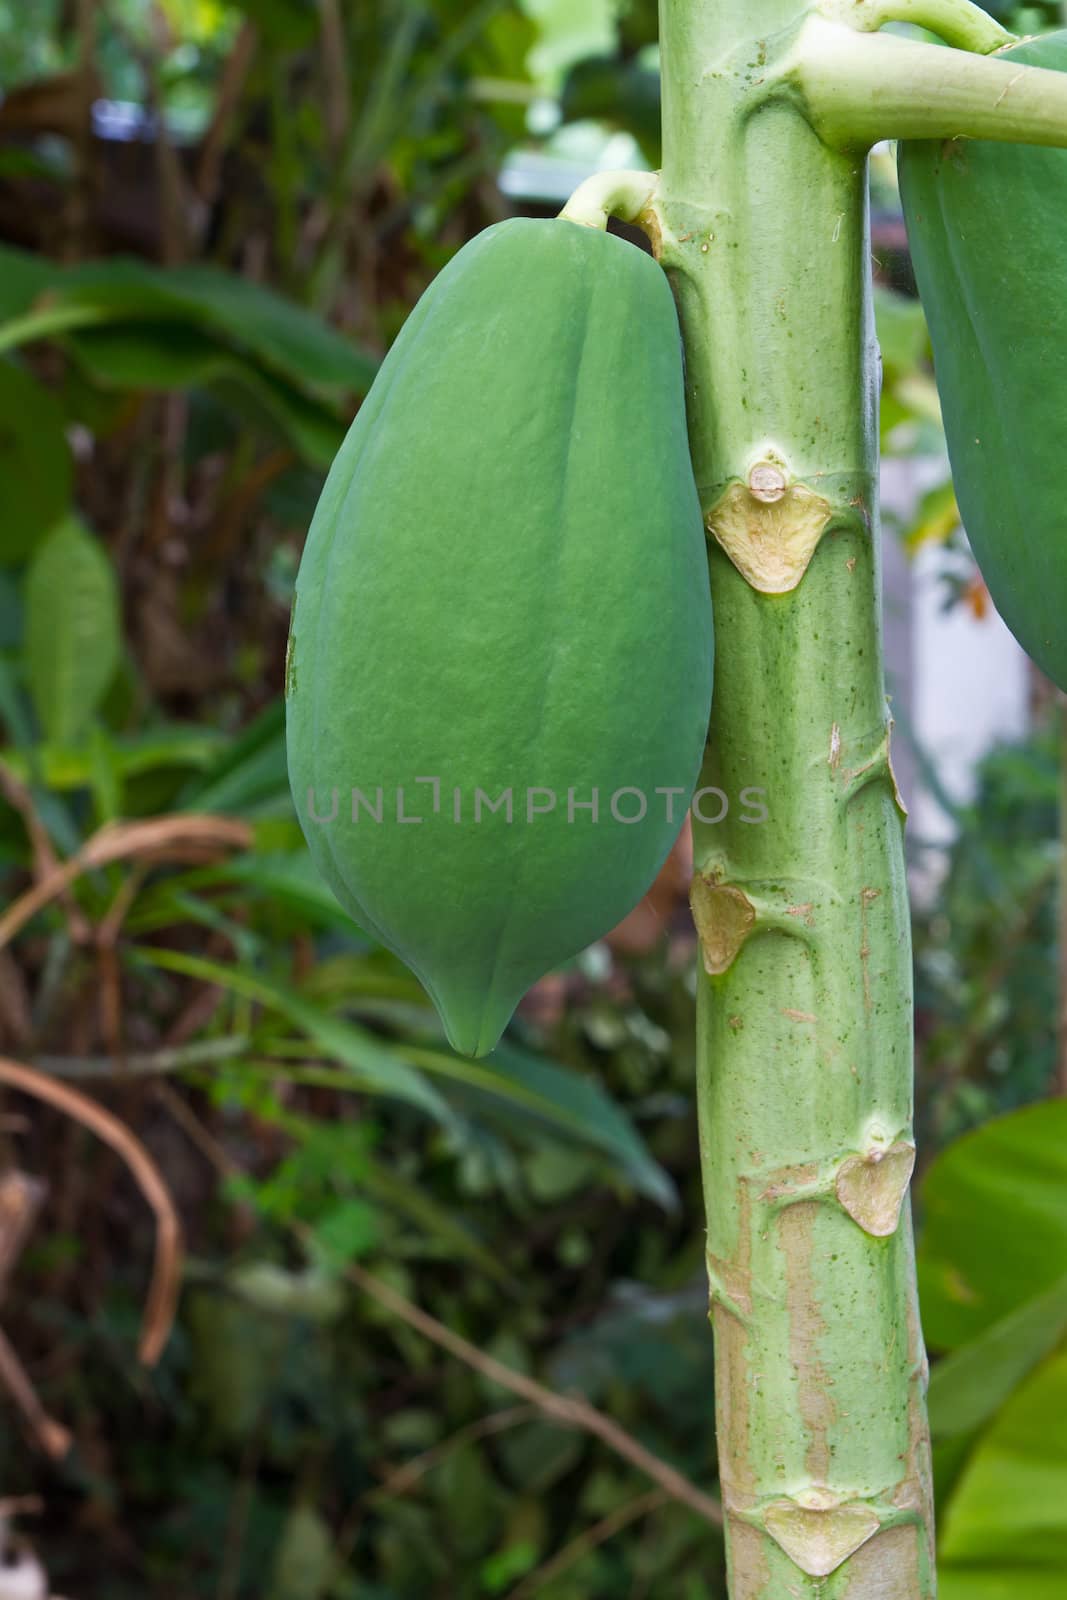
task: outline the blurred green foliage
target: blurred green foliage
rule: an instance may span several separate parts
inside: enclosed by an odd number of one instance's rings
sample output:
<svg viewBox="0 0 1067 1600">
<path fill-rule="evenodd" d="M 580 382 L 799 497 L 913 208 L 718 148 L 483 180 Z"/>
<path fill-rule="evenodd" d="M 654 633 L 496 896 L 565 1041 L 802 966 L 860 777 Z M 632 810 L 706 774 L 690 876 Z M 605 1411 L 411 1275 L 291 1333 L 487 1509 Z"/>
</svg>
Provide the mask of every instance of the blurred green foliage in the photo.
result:
<svg viewBox="0 0 1067 1600">
<path fill-rule="evenodd" d="M 505 210 L 494 175 L 526 131 L 531 48 L 551 59 L 553 6 L 501 0 L 116 1 L 0 9 L 0 466 L 0 860 L 9 915 L 0 954 L 2 1051 L 106 1101 L 156 1160 L 182 1216 L 190 1245 L 176 1330 L 158 1370 L 139 1369 L 134 1346 L 152 1233 L 141 1199 L 116 1160 L 73 1121 L 9 1096 L 0 1133 L 0 1170 L 21 1167 L 47 1182 L 50 1197 L 7 1289 L 3 1323 L 49 1410 L 75 1438 L 62 1464 L 28 1450 L 13 1409 L 0 1410 L 0 1491 L 43 1497 L 32 1534 L 55 1589 L 83 1600 L 462 1600 L 467 1597 L 725 1596 L 720 1534 L 693 1510 L 662 1495 L 617 1451 L 498 1382 L 481 1356 L 601 1408 L 627 1434 L 714 1495 L 713 1403 L 692 1086 L 693 948 L 681 893 L 658 906 L 659 937 L 599 947 L 539 990 L 492 1061 L 474 1065 L 450 1053 L 418 984 L 346 919 L 310 869 L 287 791 L 280 693 L 289 604 L 302 537 L 328 462 L 408 307 L 454 249 Z M 935 1352 L 934 1420 L 951 1600 L 1044 1600 L 1064 1563 L 1063 1450 L 1039 1422 L 1060 1403 L 1064 1328 L 1062 1107 L 1042 1101 L 1055 1076 L 1058 746 L 1046 735 L 988 761 L 935 904 L 916 916 L 924 1291 Z M 618 51 L 561 79 L 563 111 L 630 128 L 654 159 L 655 6 L 635 2 L 612 13 Z M 879 290 L 886 444 L 916 451 L 938 436 L 922 313 L 904 295 Z M 392 1294 L 474 1346 L 465 1360 L 397 1313 Z M 138 112 L 121 140 L 89 112 L 101 95 Z M 57 885 L 54 866 L 104 839 L 113 854 Z M 1022 1561 L 1038 1506 L 1040 1560 Z M 1026 1492 L 1002 1488 L 1024 1458 Z"/>
</svg>

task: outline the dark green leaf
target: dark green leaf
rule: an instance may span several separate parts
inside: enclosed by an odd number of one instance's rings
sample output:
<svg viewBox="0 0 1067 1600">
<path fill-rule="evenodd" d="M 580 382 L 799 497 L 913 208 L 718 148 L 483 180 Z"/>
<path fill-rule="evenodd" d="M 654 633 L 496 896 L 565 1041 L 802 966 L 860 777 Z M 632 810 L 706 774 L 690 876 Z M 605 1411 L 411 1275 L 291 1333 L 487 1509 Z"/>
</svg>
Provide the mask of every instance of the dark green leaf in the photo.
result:
<svg viewBox="0 0 1067 1600">
<path fill-rule="evenodd" d="M 64 414 L 51 392 L 9 361 L 0 360 L 0 480 L 3 484 L 3 517 L 0 523 L 0 566 L 11 566 L 25 560 L 42 539 L 68 512 L 72 490 L 72 465 L 64 428 Z"/>
<path fill-rule="evenodd" d="M 337 1089 L 359 1086 L 365 1091 L 388 1095 L 415 1105 L 446 1125 L 455 1127 L 456 1119 L 446 1104 L 424 1077 L 365 1031 L 330 1014 L 281 983 L 181 952 L 141 947 L 137 957 L 166 969 L 218 984 L 224 989 L 268 1007 L 304 1031 L 315 1050 L 347 1070 L 337 1076 Z"/>
<path fill-rule="evenodd" d="M 27 678 L 38 717 L 48 739 L 58 742 L 75 741 L 85 732 L 118 667 L 121 643 L 118 589 L 111 563 L 104 549 L 73 517 L 60 525 L 39 549 L 27 573 L 25 658 Z"/>
<path fill-rule="evenodd" d="M 934 1439 L 955 1437 L 979 1428 L 996 1412 L 1036 1364 L 1052 1352 L 1067 1333 L 1067 1275 L 1050 1290 L 1028 1302 L 936 1366 L 932 1372 L 929 1394 L 930 1423 Z"/>
<path fill-rule="evenodd" d="M 939 1564 L 940 1600 L 1062 1600 L 1067 1562 L 1067 1349 L 1037 1371 L 1009 1403 L 974 1452 L 943 1520 Z"/>
<path fill-rule="evenodd" d="M 54 302 L 98 309 L 111 323 L 171 323 L 195 328 L 236 345 L 307 390 L 363 394 L 372 382 L 377 363 L 312 313 L 259 284 L 209 266 L 193 265 L 162 270 L 135 259 L 118 258 L 71 268 L 54 286 Z"/>
<path fill-rule="evenodd" d="M 1061 1278 L 1067 1255 L 1067 1100 L 1040 1103 L 995 1120 L 952 1145 L 932 1165 L 923 1184 L 921 1199 L 924 1218 L 919 1264 L 924 1329 L 932 1349 L 951 1350 L 970 1341 L 1034 1297 L 1050 1289 Z"/>
<path fill-rule="evenodd" d="M 629 1119 L 594 1079 L 505 1043 L 501 1044 L 486 1061 L 474 1061 L 445 1052 L 415 1048 L 406 1052 L 410 1059 L 430 1070 L 497 1099 L 506 1112 L 510 1131 L 517 1132 L 525 1122 L 527 1135 L 538 1128 L 569 1138 L 608 1157 L 641 1193 L 669 1210 L 678 1203 L 671 1179 L 652 1156 Z"/>
</svg>

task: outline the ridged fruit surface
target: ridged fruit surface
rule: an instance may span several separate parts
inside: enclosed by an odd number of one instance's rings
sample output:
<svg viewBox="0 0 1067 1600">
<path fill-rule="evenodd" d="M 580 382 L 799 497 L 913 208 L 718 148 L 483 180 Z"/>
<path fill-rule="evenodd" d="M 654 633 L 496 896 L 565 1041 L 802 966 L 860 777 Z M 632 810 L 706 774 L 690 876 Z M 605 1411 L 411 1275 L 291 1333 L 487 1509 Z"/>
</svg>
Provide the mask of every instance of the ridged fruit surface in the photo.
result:
<svg viewBox="0 0 1067 1600">
<path fill-rule="evenodd" d="M 572 222 L 516 219 L 493 226 L 467 245 L 428 288 L 396 341 L 338 456 L 322 495 L 299 571 L 287 673 L 289 772 L 299 816 L 318 867 L 352 917 L 412 967 L 434 999 L 454 1047 L 467 1054 L 488 1053 L 529 985 L 613 928 L 647 891 L 678 833 L 700 766 L 710 708 L 713 650 L 705 539 L 687 446 L 680 337 L 673 299 L 659 266 L 628 242 Z"/>
<path fill-rule="evenodd" d="M 972 548 L 998 610 L 1028 654 L 1060 688 L 1067 689 L 1067 503 L 1062 482 L 1067 424 L 1067 151 L 958 139 L 949 143 L 907 142 L 898 147 L 901 190 L 916 278 L 929 324 L 957 498 Z M 1024 42 L 1000 53 L 1023 64 L 1067 72 L 1067 31 Z"/>
</svg>

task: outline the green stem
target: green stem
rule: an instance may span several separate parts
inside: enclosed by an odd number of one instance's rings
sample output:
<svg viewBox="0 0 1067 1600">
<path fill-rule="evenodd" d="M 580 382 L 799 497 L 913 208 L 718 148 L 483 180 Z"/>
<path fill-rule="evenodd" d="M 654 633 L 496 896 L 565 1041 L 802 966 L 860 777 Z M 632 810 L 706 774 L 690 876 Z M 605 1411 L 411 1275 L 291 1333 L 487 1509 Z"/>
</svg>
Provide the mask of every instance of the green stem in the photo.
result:
<svg viewBox="0 0 1067 1600">
<path fill-rule="evenodd" d="M 768 80 L 764 90 L 769 96 L 788 90 L 796 96 L 811 124 L 828 144 L 838 148 L 867 148 L 882 139 L 985 138 L 1052 147 L 1067 147 L 1067 74 L 996 57 L 951 50 L 886 34 L 866 33 L 811 13 L 797 32 L 794 49 L 784 57 L 779 77 Z"/>
<path fill-rule="evenodd" d="M 665 156 L 657 200 L 661 258 L 675 289 L 685 338 L 691 447 L 707 524 L 717 629 L 715 698 L 703 784 L 728 798 L 728 812 L 717 796 L 697 797 L 693 903 L 705 968 L 699 987 L 698 1090 L 722 1482 L 731 1600 L 929 1600 L 935 1589 L 925 1379 L 907 1191 L 912 1165 L 912 990 L 901 810 L 890 763 L 880 624 L 877 482 L 877 352 L 873 327 L 865 161 L 826 147 L 794 102 L 762 93 L 777 67 L 774 44 L 801 20 L 802 0 L 661 0 Z M 756 826 L 741 791 L 762 790 L 768 820 Z"/>
<path fill-rule="evenodd" d="M 888 22 L 905 22 L 920 26 L 961 50 L 987 54 L 1014 42 L 1016 37 L 980 7 L 969 0 L 822 0 L 819 8 L 826 17 L 846 23 L 853 28 L 868 31 L 878 30 Z"/>
<path fill-rule="evenodd" d="M 30 343 L 115 319 L 116 312 L 106 307 L 82 304 L 61 304 L 14 319 L 0 326 L 0 354 Z"/>
<path fill-rule="evenodd" d="M 639 224 L 646 213 L 655 191 L 657 180 L 656 173 L 622 170 L 598 173 L 583 182 L 570 198 L 560 214 L 561 218 L 586 225 L 604 231 L 610 218 L 614 216 L 625 222 Z"/>
</svg>

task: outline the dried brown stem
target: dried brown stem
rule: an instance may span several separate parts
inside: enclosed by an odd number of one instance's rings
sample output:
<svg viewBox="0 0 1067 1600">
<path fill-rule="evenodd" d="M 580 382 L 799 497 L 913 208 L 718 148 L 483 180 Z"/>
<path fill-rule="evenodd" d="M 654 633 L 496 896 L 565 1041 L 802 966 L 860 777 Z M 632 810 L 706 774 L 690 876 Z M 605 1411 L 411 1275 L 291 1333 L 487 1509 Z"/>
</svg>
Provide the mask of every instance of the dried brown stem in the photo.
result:
<svg viewBox="0 0 1067 1600">
<path fill-rule="evenodd" d="M 22 969 L 8 950 L 0 950 L 0 1026 L 7 1030 L 11 1042 L 20 1049 L 30 1038 L 33 1026 L 29 995 Z"/>
<path fill-rule="evenodd" d="M 37 1069 L 52 1077 L 67 1081 L 117 1080 L 162 1076 L 200 1066 L 231 1060 L 249 1051 L 249 1041 L 243 1034 L 213 1039 L 207 1039 L 177 1048 L 165 1047 L 153 1052 L 129 1053 L 120 1058 L 116 1056 L 40 1056 L 34 1063 Z"/>
<path fill-rule="evenodd" d="M 47 1414 L 15 1351 L 4 1333 L 0 1329 L 0 1382 L 12 1398 L 41 1448 L 53 1460 L 63 1459 L 69 1452 L 73 1438 L 64 1427 Z"/>
<path fill-rule="evenodd" d="M 490 1356 L 355 1262 L 345 1268 L 346 1277 L 360 1290 L 439 1347 L 502 1388 L 514 1394 L 562 1426 L 589 1433 L 657 1484 L 666 1496 L 686 1505 L 708 1522 L 721 1527 L 723 1518 L 722 1505 L 583 1398 L 562 1395 Z M 205 1130 L 197 1143 L 220 1172 L 229 1178 L 241 1171 L 240 1167 Z M 288 1228 L 307 1247 L 311 1241 L 310 1230 L 295 1220 Z M 190 1109 L 183 1105 L 183 1125 L 198 1120 Z"/>
<path fill-rule="evenodd" d="M 182 859 L 191 853 L 198 860 L 205 850 L 248 849 L 253 841 L 253 829 L 246 823 L 229 818 L 195 814 L 167 816 L 146 821 L 109 823 L 92 836 L 78 853 L 17 899 L 0 919 L 0 947 L 5 945 L 41 910 L 60 896 L 82 874 L 119 860 L 138 858 Z"/>
<path fill-rule="evenodd" d="M 719 1502 L 649 1450 L 630 1434 L 583 1399 L 557 1393 L 536 1380 L 501 1363 L 452 1330 L 357 1263 L 349 1263 L 345 1274 L 357 1287 L 411 1327 L 485 1377 L 536 1406 L 541 1413 L 564 1426 L 583 1431 L 595 1437 L 657 1484 L 667 1496 L 689 1507 L 707 1521 L 720 1526 L 724 1517 Z"/>
<path fill-rule="evenodd" d="M 182 1097 L 164 1080 L 155 1085 L 156 1097 L 193 1144 L 198 1149 L 210 1166 L 227 1176 L 236 1175 L 240 1170 L 219 1142 Z"/>
<path fill-rule="evenodd" d="M 156 1218 L 156 1245 L 152 1276 L 143 1317 L 138 1356 L 144 1366 L 156 1364 L 168 1339 L 176 1308 L 183 1248 L 181 1225 L 173 1200 L 158 1167 L 141 1142 L 119 1120 L 90 1098 L 20 1063 L 0 1058 L 0 1082 L 54 1106 L 89 1129 L 125 1161 Z"/>
<path fill-rule="evenodd" d="M 326 90 L 326 125 L 331 147 L 335 154 L 342 151 L 349 127 L 351 111 L 351 91 L 348 73 L 348 62 L 344 26 L 340 0 L 319 0 L 321 23 L 321 58 Z"/>
<path fill-rule="evenodd" d="M 370 1491 L 366 1497 L 370 1500 L 390 1499 L 409 1493 L 424 1476 L 433 1470 L 457 1450 L 466 1445 L 508 1430 L 538 1415 L 537 1409 L 528 1403 L 493 1412 L 465 1426 L 437 1445 L 410 1460 L 389 1474 L 378 1487 Z"/>
<path fill-rule="evenodd" d="M 46 1188 L 43 1182 L 17 1170 L 11 1170 L 0 1176 L 0 1299 L 4 1295 L 10 1275 L 25 1246 L 45 1198 Z"/>
<path fill-rule="evenodd" d="M 238 104 L 254 60 L 258 42 L 258 31 L 253 22 L 246 20 L 241 27 L 223 71 L 212 119 L 201 146 L 194 183 L 196 191 L 203 204 L 205 217 L 217 198 L 220 190 L 223 158 Z"/>
<path fill-rule="evenodd" d="M 33 874 L 38 884 L 48 880 L 61 866 L 48 834 L 38 814 L 29 789 L 0 761 L 0 791 L 22 818 L 29 838 L 33 855 Z M 89 924 L 73 896 L 65 889 L 62 895 L 71 937 L 76 942 L 85 942 L 90 936 Z"/>
</svg>

